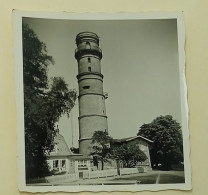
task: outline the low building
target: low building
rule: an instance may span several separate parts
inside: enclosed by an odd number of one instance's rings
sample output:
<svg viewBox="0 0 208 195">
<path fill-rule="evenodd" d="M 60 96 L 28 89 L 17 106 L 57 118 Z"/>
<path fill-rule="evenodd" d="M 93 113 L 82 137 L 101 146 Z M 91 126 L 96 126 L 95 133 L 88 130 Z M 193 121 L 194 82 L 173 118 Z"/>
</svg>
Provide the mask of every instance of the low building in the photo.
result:
<svg viewBox="0 0 208 195">
<path fill-rule="evenodd" d="M 147 157 L 147 159 L 143 162 L 138 162 L 136 166 L 136 167 L 140 168 L 144 171 L 147 171 L 152 170 L 150 157 L 149 148 L 149 143 L 150 145 L 153 141 L 150 140 L 142 136 L 135 136 L 133 137 L 126 138 L 120 139 L 114 139 L 113 141 L 113 145 L 117 145 L 118 146 L 124 144 L 136 144 L 134 145 L 140 149 L 140 150 L 144 152 Z"/>
<path fill-rule="evenodd" d="M 74 154 L 69 148 L 63 136 L 58 133 L 57 134 L 54 139 L 54 149 L 47 155 L 48 159 L 47 161 L 51 172 L 53 175 L 64 174 L 72 174 L 76 173 L 79 175 L 79 179 L 83 177 L 84 172 L 92 171 L 101 170 L 101 165 L 100 161 L 96 167 L 93 163 L 93 157 L 91 156 L 84 156 L 81 154 Z M 123 144 L 135 144 L 140 150 L 144 152 L 147 157 L 147 159 L 143 162 L 138 162 L 136 166 L 140 171 L 147 171 L 152 170 L 151 165 L 149 150 L 149 146 L 153 141 L 141 136 L 136 136 L 127 138 L 119 139 L 115 139 L 113 140 L 113 144 L 119 146 Z M 113 160 L 109 160 L 109 162 L 105 163 L 104 169 L 115 169 L 117 165 L 115 161 Z M 126 167 L 122 166 L 120 166 L 124 168 Z"/>
<path fill-rule="evenodd" d="M 90 165 L 92 158 L 90 157 L 86 157 L 80 154 L 76 154 L 72 153 L 67 144 L 63 136 L 58 133 L 57 134 L 54 138 L 54 149 L 47 156 L 48 159 L 47 160 L 49 167 L 49 169 L 54 175 L 59 174 L 68 174 L 77 173 L 81 174 L 86 170 L 90 170 Z"/>
</svg>

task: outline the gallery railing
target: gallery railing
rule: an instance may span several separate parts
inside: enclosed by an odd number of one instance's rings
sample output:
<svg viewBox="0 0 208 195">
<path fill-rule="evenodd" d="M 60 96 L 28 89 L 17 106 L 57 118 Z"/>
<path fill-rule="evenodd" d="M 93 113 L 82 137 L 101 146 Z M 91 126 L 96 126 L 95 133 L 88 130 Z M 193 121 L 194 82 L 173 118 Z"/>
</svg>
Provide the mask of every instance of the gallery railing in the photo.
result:
<svg viewBox="0 0 208 195">
<path fill-rule="evenodd" d="M 79 59 L 82 55 L 87 54 L 97 55 L 101 60 L 102 56 L 102 50 L 97 46 L 93 46 L 83 45 L 85 46 L 80 46 L 75 49 L 75 58 L 78 59 Z"/>
</svg>

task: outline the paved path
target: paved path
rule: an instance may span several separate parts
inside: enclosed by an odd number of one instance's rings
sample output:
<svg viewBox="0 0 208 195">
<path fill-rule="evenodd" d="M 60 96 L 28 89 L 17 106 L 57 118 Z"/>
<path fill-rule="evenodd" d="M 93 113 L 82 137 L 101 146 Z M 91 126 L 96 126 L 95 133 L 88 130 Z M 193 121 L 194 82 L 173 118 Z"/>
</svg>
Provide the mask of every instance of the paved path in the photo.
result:
<svg viewBox="0 0 208 195">
<path fill-rule="evenodd" d="M 156 180 L 155 184 L 159 184 L 160 177 L 160 173 L 159 173 Z"/>
</svg>

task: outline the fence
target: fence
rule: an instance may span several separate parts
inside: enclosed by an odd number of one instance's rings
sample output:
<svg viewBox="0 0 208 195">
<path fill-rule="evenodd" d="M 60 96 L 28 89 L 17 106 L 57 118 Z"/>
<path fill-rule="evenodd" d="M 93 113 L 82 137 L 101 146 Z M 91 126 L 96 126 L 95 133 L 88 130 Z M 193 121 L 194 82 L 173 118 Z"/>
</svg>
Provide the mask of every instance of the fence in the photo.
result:
<svg viewBox="0 0 208 195">
<path fill-rule="evenodd" d="M 28 181 L 28 183 L 50 183 L 66 181 L 76 181 L 80 179 L 79 177 L 79 173 L 73 173 L 75 174 L 58 175 L 54 176 L 50 176 L 43 178 L 31 179 L 33 180 Z M 117 169 L 107 169 L 109 170 L 91 171 L 83 171 L 83 179 L 103 178 L 106 177 L 117 176 Z M 120 175 L 127 175 L 134 174 L 145 171 L 143 167 L 138 167 L 136 168 L 120 168 Z"/>
<path fill-rule="evenodd" d="M 92 171 L 89 171 L 83 172 L 83 177 L 84 179 L 99 178 L 105 177 L 116 176 L 117 174 L 117 169 L 111 169 L 109 170 Z"/>
<path fill-rule="evenodd" d="M 124 175 L 133 174 L 139 173 L 139 170 L 136 168 L 120 168 L 120 175 Z"/>
</svg>

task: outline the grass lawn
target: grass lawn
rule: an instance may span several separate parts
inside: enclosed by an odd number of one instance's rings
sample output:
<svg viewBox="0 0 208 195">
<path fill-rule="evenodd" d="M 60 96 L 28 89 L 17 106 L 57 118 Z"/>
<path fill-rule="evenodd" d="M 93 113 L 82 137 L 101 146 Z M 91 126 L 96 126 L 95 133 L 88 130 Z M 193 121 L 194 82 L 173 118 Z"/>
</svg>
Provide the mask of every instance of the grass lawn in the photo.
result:
<svg viewBox="0 0 208 195">
<path fill-rule="evenodd" d="M 161 175 L 160 178 L 159 183 L 162 184 L 179 183 L 185 183 L 185 178 L 180 176 L 174 175 Z"/>
<path fill-rule="evenodd" d="M 141 184 L 154 184 L 156 180 L 158 175 L 156 174 L 148 176 L 139 176 L 133 177 L 125 178 L 125 180 L 134 180 L 141 181 Z M 116 178 L 118 179 L 114 179 L 117 180 L 123 180 L 123 178 Z"/>
<path fill-rule="evenodd" d="M 183 174 L 178 174 L 178 175 L 173 172 L 175 171 L 165 172 L 161 171 L 158 173 L 154 173 L 146 175 L 142 175 L 132 176 L 128 175 L 130 176 L 126 178 L 124 179 L 126 180 L 136 180 L 141 184 L 155 184 L 157 181 L 159 185 L 160 184 L 172 184 L 181 183 L 185 183 L 185 179 Z M 125 178 L 117 178 L 113 180 L 125 180 L 123 179 Z"/>
</svg>

